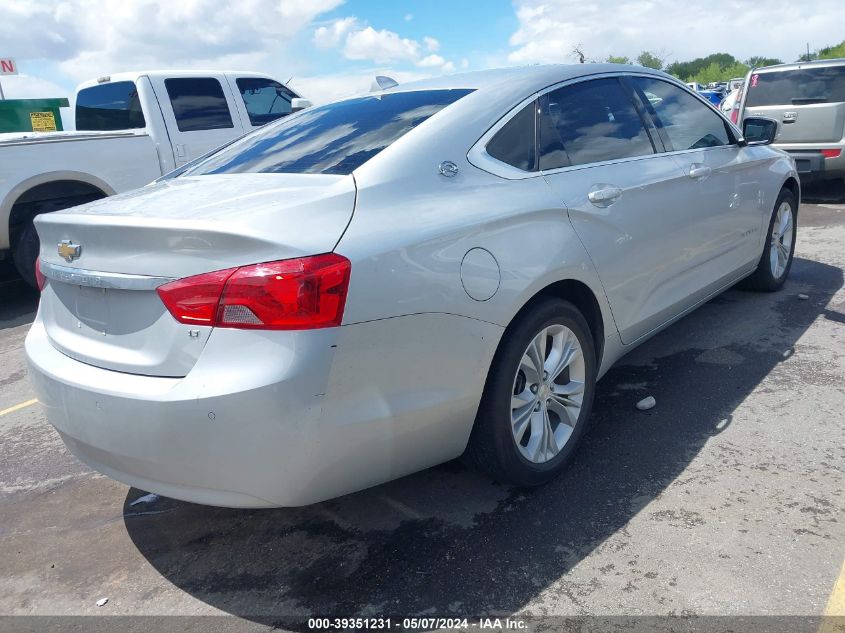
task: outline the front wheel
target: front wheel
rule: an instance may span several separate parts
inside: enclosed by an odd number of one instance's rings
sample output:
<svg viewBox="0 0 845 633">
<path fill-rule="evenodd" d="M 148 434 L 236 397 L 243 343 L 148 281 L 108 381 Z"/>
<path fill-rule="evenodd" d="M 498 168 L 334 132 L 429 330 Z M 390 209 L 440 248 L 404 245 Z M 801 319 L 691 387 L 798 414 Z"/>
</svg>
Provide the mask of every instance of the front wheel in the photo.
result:
<svg viewBox="0 0 845 633">
<path fill-rule="evenodd" d="M 783 189 L 776 202 L 768 228 L 766 244 L 756 270 L 747 280 L 745 285 L 751 289 L 769 292 L 778 290 L 784 283 L 790 271 L 793 259 L 796 237 L 798 204 L 795 196 L 791 191 Z"/>
<path fill-rule="evenodd" d="M 535 486 L 545 483 L 560 473 L 569 461 L 578 442 L 586 429 L 592 403 L 597 369 L 594 346 L 588 323 L 574 305 L 561 299 L 546 299 L 536 305 L 510 326 L 492 364 L 467 451 L 471 461 L 498 481 L 523 486 Z"/>
</svg>

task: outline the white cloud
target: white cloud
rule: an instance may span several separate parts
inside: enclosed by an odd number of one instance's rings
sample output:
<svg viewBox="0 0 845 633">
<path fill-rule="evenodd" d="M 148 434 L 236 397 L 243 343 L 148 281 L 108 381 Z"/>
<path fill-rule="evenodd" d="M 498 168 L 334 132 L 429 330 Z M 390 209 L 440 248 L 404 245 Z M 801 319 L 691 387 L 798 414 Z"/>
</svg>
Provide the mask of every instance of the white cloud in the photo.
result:
<svg viewBox="0 0 845 633">
<path fill-rule="evenodd" d="M 507 56 L 510 63 L 573 62 L 572 48 L 579 44 L 590 59 L 603 59 L 611 54 L 635 57 L 643 50 L 663 51 L 670 60 L 686 60 L 726 50 L 741 60 L 756 54 L 792 61 L 799 56 L 808 40 L 812 49 L 840 42 L 842 38 L 841 26 L 845 21 L 845 3 L 840 0 L 816 0 L 796 3 L 790 0 L 734 0 L 729 6 L 710 3 L 679 3 L 674 0 L 609 0 L 601 3 L 578 0 L 515 0 L 519 27 L 509 40 L 514 50 Z"/>
<path fill-rule="evenodd" d="M 438 40 L 432 37 L 424 36 L 423 39 L 423 43 L 425 47 L 428 52 L 436 52 L 440 49 L 440 44 Z"/>
<path fill-rule="evenodd" d="M 453 72 L 455 64 L 434 53 L 440 49 L 440 41 L 427 35 L 420 41 L 404 38 L 395 32 L 385 29 L 377 30 L 371 26 L 362 24 L 356 17 L 345 17 L 315 29 L 313 40 L 317 46 L 323 48 L 341 47 L 342 53 L 347 59 L 372 61 L 376 64 L 410 62 L 422 68 L 437 69 L 441 72 Z M 430 53 L 424 56 L 423 51 Z"/>
<path fill-rule="evenodd" d="M 412 14 L 409 13 L 404 16 L 404 20 L 408 22 L 412 21 L 414 17 L 413 14 Z"/>
<path fill-rule="evenodd" d="M 376 75 L 385 75 L 394 79 L 401 84 L 429 77 L 431 73 L 412 71 L 402 71 L 388 67 L 367 69 L 358 71 L 315 76 L 296 77 L 290 84 L 293 88 L 308 96 L 314 103 L 318 104 L 369 92 L 373 80 Z"/>
<path fill-rule="evenodd" d="M 223 5 L 217 0 L 148 1 L 104 0 L 95 4 L 87 0 L 4 0 L 0 30 L 3 52 L 21 59 L 39 59 L 58 63 L 62 71 L 77 81 L 112 72 L 150 67 L 221 67 L 246 64 L 251 68 L 267 68 L 278 63 L 289 41 L 317 16 L 340 5 L 343 0 L 241 0 Z"/>
<path fill-rule="evenodd" d="M 363 29 L 351 32 L 347 35 L 343 53 L 348 59 L 357 60 L 370 60 L 381 63 L 404 60 L 411 61 L 415 60 L 420 54 L 420 44 L 414 40 L 402 38 L 394 32 L 384 29 L 377 31 L 369 26 Z"/>
<path fill-rule="evenodd" d="M 65 97 L 67 94 L 65 89 L 52 82 L 25 74 L 0 77 L 0 83 L 2 83 L 3 91 L 7 99 L 24 99 Z"/>
<path fill-rule="evenodd" d="M 321 26 L 315 30 L 313 39 L 316 46 L 320 48 L 330 48 L 337 47 L 345 36 L 359 25 L 358 19 L 354 17 L 347 17 L 332 21 L 328 26 Z"/>
<path fill-rule="evenodd" d="M 436 54 L 431 55 L 427 56 L 420 60 L 417 65 L 421 67 L 439 67 L 443 66 L 447 62 L 444 58 Z"/>
</svg>

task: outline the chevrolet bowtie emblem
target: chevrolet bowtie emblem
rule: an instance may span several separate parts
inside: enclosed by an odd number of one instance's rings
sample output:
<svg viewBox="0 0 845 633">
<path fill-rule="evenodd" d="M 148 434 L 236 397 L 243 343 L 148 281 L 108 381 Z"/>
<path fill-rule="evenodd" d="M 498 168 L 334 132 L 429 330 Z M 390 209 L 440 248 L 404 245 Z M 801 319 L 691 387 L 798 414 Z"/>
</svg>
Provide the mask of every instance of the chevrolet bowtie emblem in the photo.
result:
<svg viewBox="0 0 845 633">
<path fill-rule="evenodd" d="M 62 240 L 58 245 L 58 254 L 68 262 L 71 262 L 80 256 L 81 250 L 81 245 L 78 245 L 69 240 Z"/>
</svg>

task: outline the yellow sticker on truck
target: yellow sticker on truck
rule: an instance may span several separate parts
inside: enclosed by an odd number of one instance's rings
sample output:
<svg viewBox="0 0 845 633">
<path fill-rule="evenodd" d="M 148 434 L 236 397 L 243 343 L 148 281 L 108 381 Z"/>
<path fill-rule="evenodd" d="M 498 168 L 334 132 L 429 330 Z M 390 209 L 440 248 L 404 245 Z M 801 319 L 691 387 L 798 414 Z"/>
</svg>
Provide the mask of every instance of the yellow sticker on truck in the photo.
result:
<svg viewBox="0 0 845 633">
<path fill-rule="evenodd" d="M 35 132 L 55 131 L 57 130 L 55 118 L 53 112 L 31 112 L 30 115 L 32 130 Z"/>
</svg>

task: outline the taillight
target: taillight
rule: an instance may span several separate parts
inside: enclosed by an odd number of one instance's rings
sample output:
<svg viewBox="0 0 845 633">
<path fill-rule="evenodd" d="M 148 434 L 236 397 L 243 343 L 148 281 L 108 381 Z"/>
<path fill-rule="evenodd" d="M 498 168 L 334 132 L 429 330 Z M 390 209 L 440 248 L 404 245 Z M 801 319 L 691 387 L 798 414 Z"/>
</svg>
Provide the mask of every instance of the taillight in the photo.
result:
<svg viewBox="0 0 845 633">
<path fill-rule="evenodd" d="M 157 288 L 157 292 L 170 313 L 181 323 L 205 325 L 214 325 L 218 306 L 226 282 L 237 269 L 231 268 L 202 274 L 177 280 L 164 285 Z"/>
<path fill-rule="evenodd" d="M 352 264 L 345 257 L 332 253 L 322 255 L 264 263 L 207 273 L 174 281 L 158 288 L 158 293 L 170 313 L 180 322 L 233 328 L 256 329 L 311 329 L 337 326 L 341 324 Z"/>
<path fill-rule="evenodd" d="M 730 114 L 730 118 L 732 122 L 736 124 L 738 119 L 738 109 L 735 107 L 731 112 Z"/>
<path fill-rule="evenodd" d="M 825 159 L 832 158 L 838 158 L 841 154 L 841 149 L 822 149 L 821 152 Z"/>
<path fill-rule="evenodd" d="M 41 270 L 40 257 L 37 257 L 35 264 L 35 277 L 37 286 L 39 291 L 43 291 L 47 283 L 47 279 Z"/>
</svg>

